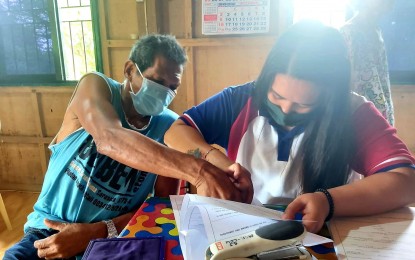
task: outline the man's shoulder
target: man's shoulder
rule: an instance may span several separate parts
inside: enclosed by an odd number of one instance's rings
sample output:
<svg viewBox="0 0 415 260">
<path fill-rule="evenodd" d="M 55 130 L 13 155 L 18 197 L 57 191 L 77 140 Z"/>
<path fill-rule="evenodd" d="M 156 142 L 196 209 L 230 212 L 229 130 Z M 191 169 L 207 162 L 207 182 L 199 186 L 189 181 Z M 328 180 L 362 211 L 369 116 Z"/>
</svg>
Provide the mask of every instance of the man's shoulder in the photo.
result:
<svg viewBox="0 0 415 260">
<path fill-rule="evenodd" d="M 83 104 L 85 100 L 90 99 L 94 99 L 98 98 L 102 102 L 108 101 L 110 103 L 114 106 L 113 102 L 114 100 L 114 93 L 118 93 L 117 88 L 119 88 L 120 84 L 101 73 L 97 72 L 90 72 L 85 74 L 80 78 L 76 87 L 68 104 L 63 120 L 61 128 L 57 136 L 60 140 L 63 133 L 63 138 L 64 137 L 82 127 L 82 126 L 79 120 L 79 116 L 77 111 L 82 111 L 78 108 Z"/>
<path fill-rule="evenodd" d="M 80 79 L 79 78 L 78 84 L 82 81 L 86 79 L 91 80 L 104 80 L 107 85 L 112 86 L 116 85 L 117 86 L 121 84 L 117 81 L 109 77 L 102 73 L 94 71 L 84 74 Z"/>
<path fill-rule="evenodd" d="M 166 119 L 176 120 L 179 117 L 177 113 L 167 108 L 163 112 L 160 116 Z"/>
<path fill-rule="evenodd" d="M 151 123 L 153 126 L 154 127 L 160 128 L 168 127 L 179 117 L 178 114 L 173 111 L 169 109 L 164 109 L 164 110 L 160 115 L 154 116 L 153 117 L 151 121 Z"/>
</svg>

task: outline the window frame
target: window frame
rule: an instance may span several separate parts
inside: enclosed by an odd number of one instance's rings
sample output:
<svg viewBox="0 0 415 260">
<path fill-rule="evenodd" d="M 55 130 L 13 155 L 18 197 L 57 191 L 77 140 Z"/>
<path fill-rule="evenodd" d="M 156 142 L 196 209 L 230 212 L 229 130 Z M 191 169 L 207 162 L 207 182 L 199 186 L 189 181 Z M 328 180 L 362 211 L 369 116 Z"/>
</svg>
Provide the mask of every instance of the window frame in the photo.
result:
<svg viewBox="0 0 415 260">
<path fill-rule="evenodd" d="M 55 74 L 25 74 L 9 76 L 5 75 L 0 80 L 0 87 L 3 86 L 72 86 L 76 84 L 77 80 L 66 80 L 64 66 L 63 51 L 60 37 L 59 14 L 57 0 L 47 1 L 47 8 L 49 16 L 49 22 L 51 34 L 53 60 L 55 67 Z M 101 40 L 99 28 L 99 0 L 90 0 L 91 19 L 92 25 L 96 71 L 103 72 Z M 0 71 L 4 69 L 4 63 L 0 62 Z"/>
</svg>

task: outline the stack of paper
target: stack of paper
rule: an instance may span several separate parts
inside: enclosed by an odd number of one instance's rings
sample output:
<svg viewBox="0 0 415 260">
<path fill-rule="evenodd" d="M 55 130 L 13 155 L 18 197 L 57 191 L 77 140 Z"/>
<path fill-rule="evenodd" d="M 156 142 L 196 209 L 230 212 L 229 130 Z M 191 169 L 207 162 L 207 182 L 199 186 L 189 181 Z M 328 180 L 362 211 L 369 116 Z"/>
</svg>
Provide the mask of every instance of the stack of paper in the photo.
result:
<svg viewBox="0 0 415 260">
<path fill-rule="evenodd" d="M 249 232 L 261 227 L 281 220 L 282 213 L 265 207 L 205 197 L 192 194 L 187 194 L 184 196 L 170 196 L 177 226 L 179 230 L 179 237 L 184 259 L 204 259 L 205 252 L 207 248 L 211 243 Z M 307 233 L 306 237 L 303 241 L 303 245 L 308 246 L 330 242 L 331 240 L 311 233 Z"/>
<path fill-rule="evenodd" d="M 370 216 L 359 217 L 337 218 L 330 221 L 330 229 L 335 243 L 338 259 L 368 259 L 385 260 L 389 259 L 410 260 L 415 259 L 415 207 L 408 207 L 381 214 Z"/>
</svg>

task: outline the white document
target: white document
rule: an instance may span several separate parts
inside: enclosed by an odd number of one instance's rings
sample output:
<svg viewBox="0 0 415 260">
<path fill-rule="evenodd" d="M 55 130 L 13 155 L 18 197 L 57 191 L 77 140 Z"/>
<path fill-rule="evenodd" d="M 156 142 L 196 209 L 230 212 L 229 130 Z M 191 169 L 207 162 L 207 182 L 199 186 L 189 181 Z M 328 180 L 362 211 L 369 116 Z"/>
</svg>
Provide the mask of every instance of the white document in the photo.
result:
<svg viewBox="0 0 415 260">
<path fill-rule="evenodd" d="M 386 213 L 367 217 L 340 218 L 334 219 L 330 221 L 330 228 L 335 245 L 337 255 L 339 260 L 346 259 L 375 259 L 379 260 L 388 259 L 412 260 L 415 259 L 415 207 L 408 207 Z"/>
<path fill-rule="evenodd" d="M 277 211 L 260 206 L 241 203 L 205 197 L 192 194 L 187 194 L 184 196 L 170 196 L 177 226 L 179 231 L 179 237 L 184 259 L 204 259 L 205 252 L 207 248 L 211 243 L 255 230 L 260 227 L 276 222 L 281 219 L 282 213 Z M 312 244 L 320 244 L 332 241 L 330 240 L 313 234 L 307 235 L 304 241 L 308 240 Z"/>
</svg>

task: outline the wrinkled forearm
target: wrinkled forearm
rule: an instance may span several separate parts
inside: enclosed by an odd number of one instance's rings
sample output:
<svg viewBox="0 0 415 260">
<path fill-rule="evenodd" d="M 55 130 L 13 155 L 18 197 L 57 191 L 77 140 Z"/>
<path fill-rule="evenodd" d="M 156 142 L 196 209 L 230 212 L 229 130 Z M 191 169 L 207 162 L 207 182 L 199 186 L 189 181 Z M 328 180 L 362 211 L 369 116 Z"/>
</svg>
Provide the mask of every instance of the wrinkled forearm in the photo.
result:
<svg viewBox="0 0 415 260">
<path fill-rule="evenodd" d="M 163 176 L 186 180 L 193 184 L 198 177 L 198 173 L 202 167 L 204 161 L 200 160 L 196 160 L 193 156 L 187 155 L 164 146 L 145 136 L 134 131 L 120 127 L 118 128 L 103 129 L 98 135 L 94 136 L 98 152 L 102 154 L 106 155 L 119 162 L 139 170 L 154 173 Z"/>
<path fill-rule="evenodd" d="M 165 177 L 163 176 L 158 176 L 154 187 L 155 193 L 153 194 L 157 197 L 169 197 L 169 195 L 178 195 L 180 191 L 180 180 L 178 179 Z"/>
</svg>

